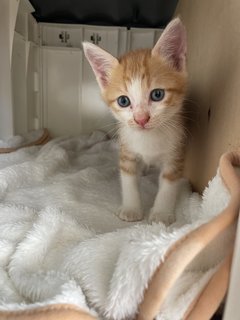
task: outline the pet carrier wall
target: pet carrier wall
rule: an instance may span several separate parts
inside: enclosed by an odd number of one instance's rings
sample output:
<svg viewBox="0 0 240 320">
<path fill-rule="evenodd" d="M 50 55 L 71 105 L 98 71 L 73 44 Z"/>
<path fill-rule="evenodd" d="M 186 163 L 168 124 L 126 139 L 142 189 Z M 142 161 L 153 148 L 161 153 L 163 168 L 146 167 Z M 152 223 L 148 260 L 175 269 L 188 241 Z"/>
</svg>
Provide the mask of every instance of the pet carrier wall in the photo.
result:
<svg viewBox="0 0 240 320">
<path fill-rule="evenodd" d="M 135 310 L 127 310 L 138 319 L 163 319 L 165 299 L 179 279 L 190 277 L 184 274 L 196 256 L 224 230 L 232 230 L 233 237 L 228 239 L 231 246 L 219 265 L 215 268 L 209 269 L 201 288 L 195 298 L 185 311 L 183 319 L 208 319 L 216 310 L 229 289 L 223 320 L 237 320 L 240 313 L 239 305 L 236 300 L 238 296 L 240 255 L 239 228 L 237 224 L 239 209 L 240 182 L 237 168 L 240 162 L 239 149 L 240 133 L 239 129 L 240 73 L 240 5 L 238 0 L 189 1 L 185 0 L 157 1 L 98 1 L 92 0 L 87 3 L 72 1 L 0 0 L 0 140 L 3 146 L 7 145 L 8 138 L 14 136 L 20 137 L 37 130 L 45 130 L 36 143 L 27 143 L 26 145 L 44 144 L 52 137 L 61 139 L 44 149 L 47 155 L 52 153 L 53 148 L 65 154 L 61 148 L 64 144 L 62 136 L 85 137 L 79 150 L 91 158 L 90 147 L 94 149 L 98 143 L 106 144 L 106 150 L 116 151 L 105 139 L 101 132 L 107 133 L 110 125 L 114 120 L 102 99 L 93 73 L 83 53 L 82 42 L 89 41 L 105 49 L 115 56 L 119 56 L 128 50 L 153 47 L 169 21 L 175 16 L 180 16 L 187 30 L 188 44 L 187 65 L 189 77 L 189 87 L 186 102 L 186 112 L 189 134 L 186 152 L 185 174 L 195 191 L 202 192 L 210 179 L 214 177 L 219 164 L 219 172 L 204 193 L 201 201 L 186 188 L 189 199 L 189 206 L 181 204 L 179 211 L 194 209 L 194 203 L 207 210 L 209 205 L 214 212 L 212 219 L 198 224 L 193 221 L 176 238 L 161 256 L 158 251 L 160 262 L 156 263 L 154 271 L 143 284 Z M 42 319 L 42 315 L 47 319 L 93 319 L 98 317 L 97 310 L 78 308 L 79 301 L 68 299 L 68 291 L 77 295 L 78 288 L 70 281 L 61 291 L 64 298 L 46 303 L 36 299 L 34 308 L 22 307 L 21 303 L 8 305 L 0 293 L 0 319 Z M 112 291 L 108 294 L 112 299 L 106 310 L 102 305 L 98 309 L 109 319 L 121 319 L 121 302 L 111 296 Z M 111 242 L 118 243 L 114 237 L 98 238 L 103 248 L 105 244 L 111 257 L 117 254 L 111 251 Z M 129 243 L 134 246 L 140 233 L 128 231 Z M 10 189 L 10 183 L 15 178 L 9 178 L 9 184 L 3 185 L 0 189 L 4 196 Z M 44 173 L 45 164 L 40 157 L 36 171 Z M 21 162 L 29 161 L 29 167 L 33 167 L 31 151 Z M 52 159 L 64 166 L 67 156 L 59 161 L 56 151 Z M 219 196 L 223 199 L 219 206 L 208 200 Z M 0 153 L 10 152 L 13 148 L 0 148 Z M 91 230 L 83 229 L 84 235 L 90 238 Z M 132 260 L 139 261 L 135 252 L 132 248 Z M 147 241 L 141 241 L 143 253 Z M 14 269 L 9 266 L 5 269 L 14 274 Z M 1 287 L 8 280 L 0 278 Z M 94 238 L 87 248 L 98 241 Z M 5 157 L 5 163 L 14 161 Z M 140 269 L 139 277 L 145 278 Z M 67 224 L 64 215 L 61 222 Z M 93 131 L 98 133 L 87 138 Z M 158 313 L 163 305 L 163 314 Z M 161 229 L 161 236 L 167 230 Z M 112 264 L 111 271 L 118 264 Z M 59 281 L 65 282 L 59 274 Z M 5 182 L 4 171 L 1 176 Z M 50 215 L 59 217 L 55 212 Z M 104 271 L 104 262 L 100 266 Z M 24 289 L 19 294 L 24 296 Z M 110 282 L 114 284 L 114 277 Z M 229 191 L 227 196 L 225 188 Z"/>
</svg>

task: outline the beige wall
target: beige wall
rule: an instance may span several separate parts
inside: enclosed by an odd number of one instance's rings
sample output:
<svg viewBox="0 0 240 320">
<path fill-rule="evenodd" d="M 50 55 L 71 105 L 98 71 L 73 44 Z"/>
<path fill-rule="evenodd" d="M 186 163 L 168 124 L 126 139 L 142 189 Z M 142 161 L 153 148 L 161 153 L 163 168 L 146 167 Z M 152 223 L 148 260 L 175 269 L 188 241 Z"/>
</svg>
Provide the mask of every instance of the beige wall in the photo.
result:
<svg viewBox="0 0 240 320">
<path fill-rule="evenodd" d="M 191 101 L 189 104 L 189 112 L 188 116 L 192 117 L 191 124 L 191 134 L 187 150 L 186 169 L 186 174 L 190 179 L 197 190 L 202 190 L 209 179 L 215 175 L 218 162 L 220 155 L 227 150 L 239 147 L 240 143 L 240 0 L 180 0 L 175 14 L 180 15 L 186 27 L 188 35 L 188 61 L 189 83 L 189 97 Z"/>
</svg>

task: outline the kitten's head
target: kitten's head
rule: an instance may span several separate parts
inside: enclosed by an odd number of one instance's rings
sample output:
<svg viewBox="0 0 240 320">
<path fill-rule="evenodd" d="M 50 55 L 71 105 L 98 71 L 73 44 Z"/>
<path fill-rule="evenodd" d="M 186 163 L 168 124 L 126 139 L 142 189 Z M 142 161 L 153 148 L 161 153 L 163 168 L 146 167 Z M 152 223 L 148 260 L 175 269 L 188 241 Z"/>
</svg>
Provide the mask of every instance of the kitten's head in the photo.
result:
<svg viewBox="0 0 240 320">
<path fill-rule="evenodd" d="M 90 43 L 85 42 L 83 45 L 85 54 L 94 72 L 102 93 L 103 98 L 110 108 L 117 119 L 124 124 L 139 129 L 155 129 L 160 127 L 181 110 L 186 90 L 187 75 L 186 70 L 186 37 L 185 28 L 178 17 L 170 22 L 160 37 L 153 49 L 147 49 L 132 51 L 117 59 L 104 50 Z"/>
</svg>

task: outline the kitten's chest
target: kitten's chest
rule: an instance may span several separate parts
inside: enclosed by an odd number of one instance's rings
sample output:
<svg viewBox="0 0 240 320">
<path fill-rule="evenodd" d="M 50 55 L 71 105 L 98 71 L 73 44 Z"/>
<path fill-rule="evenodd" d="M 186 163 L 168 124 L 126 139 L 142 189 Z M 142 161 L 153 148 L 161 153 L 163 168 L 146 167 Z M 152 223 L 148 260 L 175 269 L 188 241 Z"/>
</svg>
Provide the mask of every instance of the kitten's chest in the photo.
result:
<svg viewBox="0 0 240 320">
<path fill-rule="evenodd" d="M 135 131 L 131 131 L 129 132 L 123 132 L 123 137 L 124 143 L 129 150 L 139 156 L 147 165 L 151 165 L 160 166 L 165 160 L 171 152 L 171 142 L 167 140 L 165 135 L 163 135 L 159 132 Z"/>
</svg>

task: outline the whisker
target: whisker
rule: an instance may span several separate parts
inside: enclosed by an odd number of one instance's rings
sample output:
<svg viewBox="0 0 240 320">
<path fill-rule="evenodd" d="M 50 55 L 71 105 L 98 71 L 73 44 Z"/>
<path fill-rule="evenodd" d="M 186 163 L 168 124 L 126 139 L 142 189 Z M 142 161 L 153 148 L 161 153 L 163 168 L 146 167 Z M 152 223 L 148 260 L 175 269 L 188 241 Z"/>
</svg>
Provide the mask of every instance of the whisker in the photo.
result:
<svg viewBox="0 0 240 320">
<path fill-rule="evenodd" d="M 115 127 L 111 129 L 106 132 L 106 134 L 112 139 L 115 135 L 117 131 L 118 133 L 119 128 Z"/>
<path fill-rule="evenodd" d="M 119 121 L 115 121 L 113 122 L 112 122 L 100 127 L 99 129 L 105 131 L 107 136 L 109 136 L 112 140 L 112 138 L 115 134 L 115 131 L 117 131 L 119 127 L 120 123 Z"/>
<path fill-rule="evenodd" d="M 119 122 L 119 121 L 115 122 L 112 122 L 100 127 L 100 129 L 103 129 L 111 126 L 115 126 L 120 123 Z"/>
<path fill-rule="evenodd" d="M 120 128 L 118 128 L 111 138 L 113 140 L 118 140 L 119 136 L 119 134 Z"/>
</svg>

